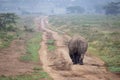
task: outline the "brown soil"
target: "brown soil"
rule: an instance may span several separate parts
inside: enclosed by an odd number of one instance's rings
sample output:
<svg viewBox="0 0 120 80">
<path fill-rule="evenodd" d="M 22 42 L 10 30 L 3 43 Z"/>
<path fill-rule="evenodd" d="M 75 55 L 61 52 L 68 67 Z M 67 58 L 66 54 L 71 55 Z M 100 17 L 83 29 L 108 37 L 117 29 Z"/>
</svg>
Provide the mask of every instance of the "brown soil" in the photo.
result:
<svg viewBox="0 0 120 80">
<path fill-rule="evenodd" d="M 32 72 L 33 71 L 34 63 L 28 62 L 26 62 L 20 61 L 20 56 L 24 55 L 26 53 L 25 46 L 26 46 L 25 43 L 26 40 L 22 39 L 17 39 L 13 41 L 12 42 L 8 48 L 1 49 L 0 52 L 0 76 L 4 76 L 2 75 L 7 76 L 12 76 L 24 74 L 28 74 Z M 27 36 L 29 36 L 28 34 Z"/>
<path fill-rule="evenodd" d="M 84 65 L 73 65 L 71 60 L 68 54 L 68 49 L 66 45 L 65 44 L 66 38 L 68 42 L 69 39 L 71 38 L 67 35 L 66 34 L 60 35 L 56 32 L 45 27 L 50 25 L 48 23 L 47 17 L 41 17 L 43 18 L 39 17 L 41 18 L 36 18 L 36 24 L 40 30 L 41 31 L 43 31 L 43 35 L 42 37 L 43 39 L 40 45 L 41 45 L 41 49 L 39 50 L 40 58 L 41 61 L 43 65 L 43 69 L 55 80 L 120 80 L 120 77 L 107 71 L 103 61 L 96 57 L 91 55 L 88 55 L 88 51 L 87 54 L 85 56 L 84 61 Z M 49 36 L 51 33 L 52 37 L 55 41 L 55 46 L 58 48 L 54 51 L 50 52 L 47 50 L 47 45 L 46 43 L 48 38 L 48 34 Z"/>
</svg>

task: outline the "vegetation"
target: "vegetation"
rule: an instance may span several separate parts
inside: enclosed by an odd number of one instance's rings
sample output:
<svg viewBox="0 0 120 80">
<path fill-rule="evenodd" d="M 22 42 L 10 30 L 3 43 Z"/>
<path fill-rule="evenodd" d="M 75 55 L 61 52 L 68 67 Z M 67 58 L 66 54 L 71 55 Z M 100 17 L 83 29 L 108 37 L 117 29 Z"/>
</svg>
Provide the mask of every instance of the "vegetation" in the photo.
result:
<svg viewBox="0 0 120 80">
<path fill-rule="evenodd" d="M 115 72 L 120 72 L 120 54 L 119 55 L 120 51 L 120 30 L 120 16 L 113 16 L 97 15 L 64 15 L 60 16 L 50 16 L 50 22 L 53 28 L 51 29 L 56 29 L 60 31 L 62 31 L 66 33 L 71 36 L 76 35 L 74 34 L 79 34 L 87 39 L 89 43 L 89 47 L 88 52 L 89 52 L 93 54 L 101 57 L 106 63 L 106 65 L 110 71 Z"/>
<path fill-rule="evenodd" d="M 55 40 L 51 39 L 48 39 L 47 43 L 48 45 L 48 50 L 51 51 L 55 50 L 56 49 L 55 44 Z"/>
<path fill-rule="evenodd" d="M 67 7 L 67 12 L 70 13 L 83 13 L 85 11 L 84 8 L 83 8 L 80 6 L 69 6 L 71 7 Z"/>
<path fill-rule="evenodd" d="M 10 42 L 14 39 L 16 34 L 16 30 L 18 30 L 15 24 L 16 24 L 18 17 L 18 16 L 13 13 L 0 13 L 0 48 L 4 48 L 8 46 L 9 46 Z"/>
<path fill-rule="evenodd" d="M 12 34 L 6 34 L 5 32 L 1 31 L 0 34 L 0 48 L 4 48 L 9 46 L 10 42 L 14 39 L 14 35 Z"/>
<path fill-rule="evenodd" d="M 0 16 L 0 30 L 5 30 L 5 29 L 9 31 L 10 30 L 11 30 L 13 26 L 12 25 L 16 23 L 16 19 L 18 18 L 17 15 L 16 15 L 13 13 L 1 13 Z"/>
<path fill-rule="evenodd" d="M 27 41 L 27 51 L 25 55 L 21 56 L 21 60 L 24 61 L 29 61 L 38 62 L 39 60 L 39 56 L 38 51 L 40 47 L 40 44 L 39 44 L 42 38 L 41 37 L 41 33 L 36 33 L 35 32 L 34 37 Z"/>
<path fill-rule="evenodd" d="M 106 14 L 110 14 L 115 15 L 120 13 L 120 4 L 119 6 L 120 2 L 112 2 L 110 3 L 104 7 Z"/>
</svg>

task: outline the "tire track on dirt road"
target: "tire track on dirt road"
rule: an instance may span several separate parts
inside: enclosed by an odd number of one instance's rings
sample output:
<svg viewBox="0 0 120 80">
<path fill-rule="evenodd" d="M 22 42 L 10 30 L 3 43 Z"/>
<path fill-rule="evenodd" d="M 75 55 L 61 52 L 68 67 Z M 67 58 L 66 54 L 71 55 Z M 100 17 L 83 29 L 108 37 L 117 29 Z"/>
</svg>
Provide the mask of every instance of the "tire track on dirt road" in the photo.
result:
<svg viewBox="0 0 120 80">
<path fill-rule="evenodd" d="M 69 36 L 65 35 L 60 35 L 56 32 L 45 27 L 50 25 L 48 25 L 48 21 L 47 17 L 44 17 L 40 18 L 42 17 L 38 18 L 37 17 L 36 22 L 37 24 L 43 32 L 43 36 L 42 37 L 43 39 L 40 45 L 41 45 L 41 49 L 40 50 L 39 49 L 40 59 L 43 64 L 43 69 L 55 80 L 120 80 L 120 77 L 117 76 L 107 71 L 105 65 L 104 67 L 104 62 L 100 60 L 100 59 L 93 56 L 87 55 L 85 55 L 84 64 L 85 65 L 73 65 L 69 56 L 67 47 L 64 43 L 65 39 L 68 39 Z M 55 41 L 56 50 L 51 52 L 47 50 L 47 36 L 48 34 L 52 34 L 51 35 Z"/>
</svg>

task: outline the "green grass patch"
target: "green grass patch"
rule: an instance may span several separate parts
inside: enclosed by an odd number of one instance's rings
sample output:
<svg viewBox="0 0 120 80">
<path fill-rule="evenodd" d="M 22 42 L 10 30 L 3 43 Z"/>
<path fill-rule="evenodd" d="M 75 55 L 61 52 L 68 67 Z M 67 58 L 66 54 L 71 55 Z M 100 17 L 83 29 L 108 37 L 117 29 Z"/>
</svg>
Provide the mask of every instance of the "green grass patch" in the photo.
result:
<svg viewBox="0 0 120 80">
<path fill-rule="evenodd" d="M 11 42 L 15 37 L 15 34 L 9 34 L 8 32 L 8 34 L 5 32 L 0 32 L 0 48 L 5 48 L 9 46 Z"/>
<path fill-rule="evenodd" d="M 48 41 L 47 39 L 48 50 L 50 51 L 54 51 L 56 48 L 55 44 L 55 40 L 51 39 L 49 39 Z"/>
<path fill-rule="evenodd" d="M 21 56 L 20 60 L 21 59 L 23 61 L 29 61 L 38 62 L 39 60 L 39 56 L 38 51 L 40 47 L 40 41 L 42 40 L 42 36 L 41 38 L 42 34 L 40 33 L 36 33 L 34 36 L 34 37 L 27 41 L 27 46 L 26 50 L 27 50 L 25 55 Z"/>
<path fill-rule="evenodd" d="M 48 49 L 49 51 L 53 51 L 57 48 L 53 45 L 48 45 Z"/>
<path fill-rule="evenodd" d="M 54 44 L 55 41 L 53 39 L 49 39 L 47 42 L 47 44 L 51 45 L 55 45 Z"/>
<path fill-rule="evenodd" d="M 115 66 L 111 66 L 113 67 L 108 67 L 108 69 L 112 72 L 120 72 L 120 68 Z"/>
</svg>

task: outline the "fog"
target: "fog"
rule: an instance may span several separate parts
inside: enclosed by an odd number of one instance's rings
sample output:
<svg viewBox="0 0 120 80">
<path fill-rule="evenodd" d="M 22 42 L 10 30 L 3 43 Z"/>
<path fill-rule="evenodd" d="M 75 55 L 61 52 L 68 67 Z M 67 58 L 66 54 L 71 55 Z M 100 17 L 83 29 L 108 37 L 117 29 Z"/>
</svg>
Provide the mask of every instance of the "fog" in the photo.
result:
<svg viewBox="0 0 120 80">
<path fill-rule="evenodd" d="M 31 13 L 42 14 L 66 14 L 67 12 L 66 8 L 72 6 L 82 6 L 80 7 L 84 8 L 85 12 L 84 10 L 84 14 L 94 14 L 96 13 L 95 10 L 98 9 L 100 10 L 101 8 L 107 4 L 113 1 L 115 2 L 119 2 L 120 0 L 0 0 L 0 12 L 14 12 L 20 14 L 26 14 L 30 13 L 33 14 Z M 97 11 L 101 14 L 105 12 L 101 10 L 101 11 Z"/>
</svg>

